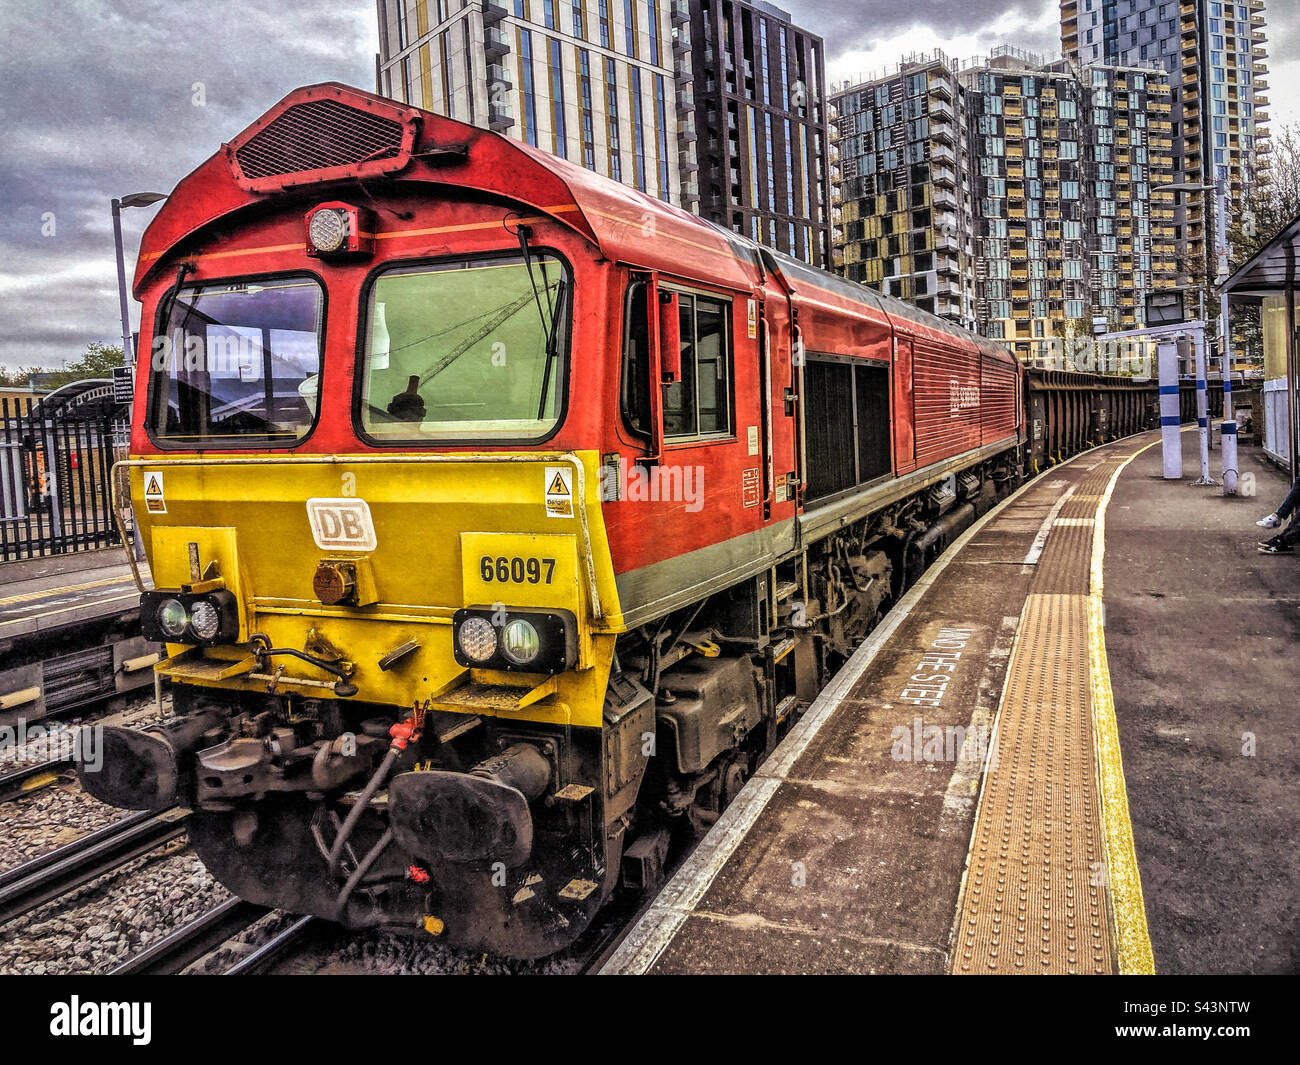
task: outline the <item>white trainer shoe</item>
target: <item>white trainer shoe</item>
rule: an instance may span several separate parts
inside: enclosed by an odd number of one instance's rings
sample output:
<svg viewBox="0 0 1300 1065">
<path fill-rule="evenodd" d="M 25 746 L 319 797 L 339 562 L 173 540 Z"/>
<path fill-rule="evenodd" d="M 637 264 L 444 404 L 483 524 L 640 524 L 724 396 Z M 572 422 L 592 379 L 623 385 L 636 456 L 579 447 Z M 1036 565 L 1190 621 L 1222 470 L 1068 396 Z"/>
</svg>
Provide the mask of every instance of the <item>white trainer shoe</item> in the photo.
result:
<svg viewBox="0 0 1300 1065">
<path fill-rule="evenodd" d="M 1256 522 L 1257 526 L 1265 528 L 1278 528 L 1282 523 L 1281 519 L 1275 514 L 1271 514 Z"/>
</svg>

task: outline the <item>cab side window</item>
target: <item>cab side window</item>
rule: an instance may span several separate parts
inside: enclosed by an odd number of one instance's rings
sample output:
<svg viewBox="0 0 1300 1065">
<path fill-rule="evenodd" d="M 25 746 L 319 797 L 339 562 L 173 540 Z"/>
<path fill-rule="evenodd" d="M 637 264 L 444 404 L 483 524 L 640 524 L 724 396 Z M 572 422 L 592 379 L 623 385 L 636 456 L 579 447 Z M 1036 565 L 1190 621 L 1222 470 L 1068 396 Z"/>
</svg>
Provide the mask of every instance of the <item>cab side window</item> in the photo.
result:
<svg viewBox="0 0 1300 1065">
<path fill-rule="evenodd" d="M 621 404 L 624 422 L 636 434 L 647 437 L 651 434 L 649 379 L 650 356 L 647 314 L 647 284 L 638 282 L 630 286 L 626 302 L 622 373 L 621 378 Z"/>
<path fill-rule="evenodd" d="M 681 339 L 681 379 L 665 386 L 663 403 L 664 435 L 667 440 L 726 434 L 731 433 L 731 368 L 728 320 L 729 304 L 723 301 L 684 292 L 678 295 Z"/>
</svg>

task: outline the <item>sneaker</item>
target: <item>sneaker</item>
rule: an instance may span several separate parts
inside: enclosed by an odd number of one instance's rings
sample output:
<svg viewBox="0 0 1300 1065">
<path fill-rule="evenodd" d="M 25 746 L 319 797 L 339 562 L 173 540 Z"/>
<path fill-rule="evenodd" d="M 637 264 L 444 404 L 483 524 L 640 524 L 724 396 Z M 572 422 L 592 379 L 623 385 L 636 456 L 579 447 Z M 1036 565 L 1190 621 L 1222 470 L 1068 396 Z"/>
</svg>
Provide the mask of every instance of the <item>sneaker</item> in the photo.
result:
<svg viewBox="0 0 1300 1065">
<path fill-rule="evenodd" d="M 1260 553 L 1272 554 L 1293 553 L 1294 549 L 1291 545 L 1278 542 L 1274 540 L 1268 540 L 1260 543 L 1257 548 Z"/>
<path fill-rule="evenodd" d="M 1257 526 L 1265 528 L 1277 528 L 1282 524 L 1281 520 L 1275 513 L 1269 515 L 1262 519 L 1256 522 Z"/>
</svg>

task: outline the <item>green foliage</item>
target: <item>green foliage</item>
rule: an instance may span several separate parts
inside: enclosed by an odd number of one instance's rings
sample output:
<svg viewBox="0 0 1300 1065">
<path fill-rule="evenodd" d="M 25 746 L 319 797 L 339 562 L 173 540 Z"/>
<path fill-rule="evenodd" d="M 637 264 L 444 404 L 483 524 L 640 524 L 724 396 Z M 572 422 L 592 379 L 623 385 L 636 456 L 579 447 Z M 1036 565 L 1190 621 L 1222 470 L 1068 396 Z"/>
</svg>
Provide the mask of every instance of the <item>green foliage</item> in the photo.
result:
<svg viewBox="0 0 1300 1065">
<path fill-rule="evenodd" d="M 49 370 L 36 366 L 16 368 L 10 371 L 0 366 L 0 388 L 27 389 L 30 375 L 43 375 L 42 388 L 52 390 L 74 381 L 95 378 L 111 378 L 113 367 L 124 365 L 124 356 L 121 346 L 113 346 L 98 342 L 91 342 L 79 359 L 60 370 Z"/>
<path fill-rule="evenodd" d="M 0 366 L 0 389 L 26 390 L 28 386 L 29 375 L 45 372 L 42 368 L 34 366 L 10 369 Z"/>
</svg>

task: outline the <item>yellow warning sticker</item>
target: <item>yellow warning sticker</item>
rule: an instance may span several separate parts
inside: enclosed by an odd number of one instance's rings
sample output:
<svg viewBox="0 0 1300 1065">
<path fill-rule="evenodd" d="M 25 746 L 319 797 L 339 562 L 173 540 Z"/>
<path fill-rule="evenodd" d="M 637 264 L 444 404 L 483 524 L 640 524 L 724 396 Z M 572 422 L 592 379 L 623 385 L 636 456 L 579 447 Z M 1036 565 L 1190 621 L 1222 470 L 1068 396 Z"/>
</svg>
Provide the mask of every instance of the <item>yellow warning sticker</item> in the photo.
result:
<svg viewBox="0 0 1300 1065">
<path fill-rule="evenodd" d="M 574 517 L 574 508 L 572 488 L 573 468 L 566 466 L 547 466 L 545 472 L 545 505 L 547 517 L 570 518 Z"/>
<path fill-rule="evenodd" d="M 166 514 L 166 510 L 163 473 L 154 471 L 146 471 L 145 476 L 145 488 L 144 492 L 145 508 L 148 513 L 155 514 Z"/>
</svg>

